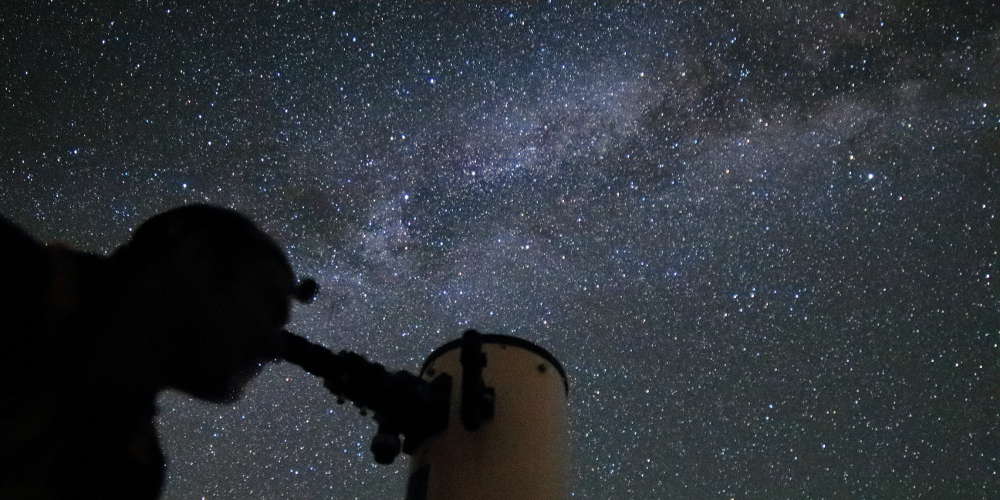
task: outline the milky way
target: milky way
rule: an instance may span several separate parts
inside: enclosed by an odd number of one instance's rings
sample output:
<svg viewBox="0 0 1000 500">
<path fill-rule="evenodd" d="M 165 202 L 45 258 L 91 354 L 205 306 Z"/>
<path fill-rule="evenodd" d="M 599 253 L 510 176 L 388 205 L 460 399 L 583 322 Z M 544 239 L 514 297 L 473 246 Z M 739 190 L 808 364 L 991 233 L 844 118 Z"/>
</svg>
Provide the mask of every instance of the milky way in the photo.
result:
<svg viewBox="0 0 1000 500">
<path fill-rule="evenodd" d="M 94 3 L 0 8 L 0 211 L 44 241 L 63 241 L 100 254 L 116 248 L 140 221 L 183 203 L 208 202 L 244 211 L 284 245 L 298 274 L 316 277 L 323 289 L 318 303 L 296 308 L 290 328 L 332 348 L 354 350 L 391 367 L 414 370 L 430 351 L 468 328 L 517 335 L 541 344 L 563 361 L 571 381 L 572 489 L 578 498 L 986 498 L 1000 489 L 1000 262 L 997 211 L 1000 206 L 1000 10 L 990 2 L 865 2 L 510 3 L 274 2 L 251 8 L 147 2 L 120 11 Z M 407 465 L 375 466 L 367 449 L 374 426 L 349 408 L 337 406 L 317 381 L 290 365 L 267 368 L 236 406 L 214 406 L 169 393 L 160 400 L 159 427 L 169 462 L 166 498 L 400 498 Z"/>
</svg>

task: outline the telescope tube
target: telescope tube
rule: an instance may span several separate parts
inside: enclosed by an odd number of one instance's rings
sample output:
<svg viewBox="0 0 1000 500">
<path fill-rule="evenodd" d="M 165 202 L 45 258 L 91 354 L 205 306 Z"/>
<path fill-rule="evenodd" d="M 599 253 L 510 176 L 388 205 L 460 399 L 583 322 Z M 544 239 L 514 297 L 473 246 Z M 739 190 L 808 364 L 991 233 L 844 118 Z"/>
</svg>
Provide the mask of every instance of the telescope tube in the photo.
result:
<svg viewBox="0 0 1000 500">
<path fill-rule="evenodd" d="M 428 381 L 445 373 L 458 382 L 451 386 L 449 423 L 443 432 L 427 437 L 412 454 L 406 500 L 470 500 L 565 499 L 568 495 L 569 455 L 567 406 L 568 384 L 563 367 L 548 351 L 526 340 L 506 335 L 479 334 L 470 330 L 463 338 L 452 341 L 435 350 L 426 360 L 419 375 Z M 470 370 L 481 371 L 470 375 Z"/>
</svg>

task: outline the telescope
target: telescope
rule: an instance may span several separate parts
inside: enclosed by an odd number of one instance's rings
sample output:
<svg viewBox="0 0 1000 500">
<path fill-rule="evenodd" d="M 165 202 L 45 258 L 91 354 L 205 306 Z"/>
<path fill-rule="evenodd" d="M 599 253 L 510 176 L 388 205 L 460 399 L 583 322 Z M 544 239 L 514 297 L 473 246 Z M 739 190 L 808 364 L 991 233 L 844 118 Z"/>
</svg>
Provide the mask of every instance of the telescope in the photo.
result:
<svg viewBox="0 0 1000 500">
<path fill-rule="evenodd" d="M 361 409 L 361 415 L 372 414 L 378 428 L 370 447 L 376 463 L 391 464 L 401 452 L 411 457 L 405 500 L 471 500 L 564 499 L 568 497 L 569 453 L 567 422 L 568 379 L 560 362 L 542 347 L 518 337 L 467 331 L 459 338 L 446 343 L 429 354 L 417 376 L 405 371 L 391 372 L 357 354 L 345 351 L 337 353 L 285 330 L 280 357 L 319 377 L 340 404 L 350 401 Z"/>
</svg>

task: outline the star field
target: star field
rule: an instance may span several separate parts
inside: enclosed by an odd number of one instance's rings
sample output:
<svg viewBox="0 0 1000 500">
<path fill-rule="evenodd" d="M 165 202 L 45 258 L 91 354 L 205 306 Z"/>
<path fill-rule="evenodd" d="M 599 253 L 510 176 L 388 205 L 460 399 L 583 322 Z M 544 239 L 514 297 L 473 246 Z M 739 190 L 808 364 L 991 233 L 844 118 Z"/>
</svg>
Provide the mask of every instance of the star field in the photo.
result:
<svg viewBox="0 0 1000 500">
<path fill-rule="evenodd" d="M 148 2 L 118 10 L 95 2 L 17 2 L 0 8 L 0 212 L 45 241 L 63 241 L 100 254 L 112 251 L 146 217 L 183 203 L 204 202 L 237 208 L 281 242 L 298 274 L 315 277 L 323 289 L 316 304 L 296 307 L 289 328 L 336 350 L 354 350 L 389 367 L 414 371 L 430 351 L 468 328 L 520 336 L 546 347 L 565 365 L 570 381 L 574 498 L 988 498 L 1000 490 L 1000 86 L 1000 9 L 991 2 L 482 2 L 279 2 L 253 6 Z M 159 427 L 169 464 L 165 498 L 401 498 L 407 462 L 378 467 L 367 450 L 375 426 L 332 398 L 315 378 L 282 363 L 265 370 L 238 404 L 218 407 L 170 393 L 160 399 Z"/>
</svg>

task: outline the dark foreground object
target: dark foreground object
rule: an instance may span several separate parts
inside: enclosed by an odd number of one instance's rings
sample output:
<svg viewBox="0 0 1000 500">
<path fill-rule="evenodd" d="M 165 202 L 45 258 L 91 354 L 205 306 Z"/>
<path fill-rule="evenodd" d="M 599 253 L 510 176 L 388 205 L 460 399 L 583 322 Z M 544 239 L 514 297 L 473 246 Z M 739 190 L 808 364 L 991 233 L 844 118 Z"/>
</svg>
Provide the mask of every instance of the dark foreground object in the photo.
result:
<svg viewBox="0 0 1000 500">
<path fill-rule="evenodd" d="M 164 461 L 153 422 L 157 394 L 166 389 L 178 390 L 205 401 L 233 402 L 266 361 L 275 360 L 292 299 L 316 292 L 299 286 L 281 249 L 249 220 L 234 211 L 198 204 L 172 210 L 144 222 L 129 241 L 107 257 L 56 246 L 44 246 L 10 222 L 0 219 L 0 239 L 4 284 L 0 298 L 1 332 L 4 347 L 0 352 L 0 498 L 157 498 L 163 485 Z"/>
</svg>

